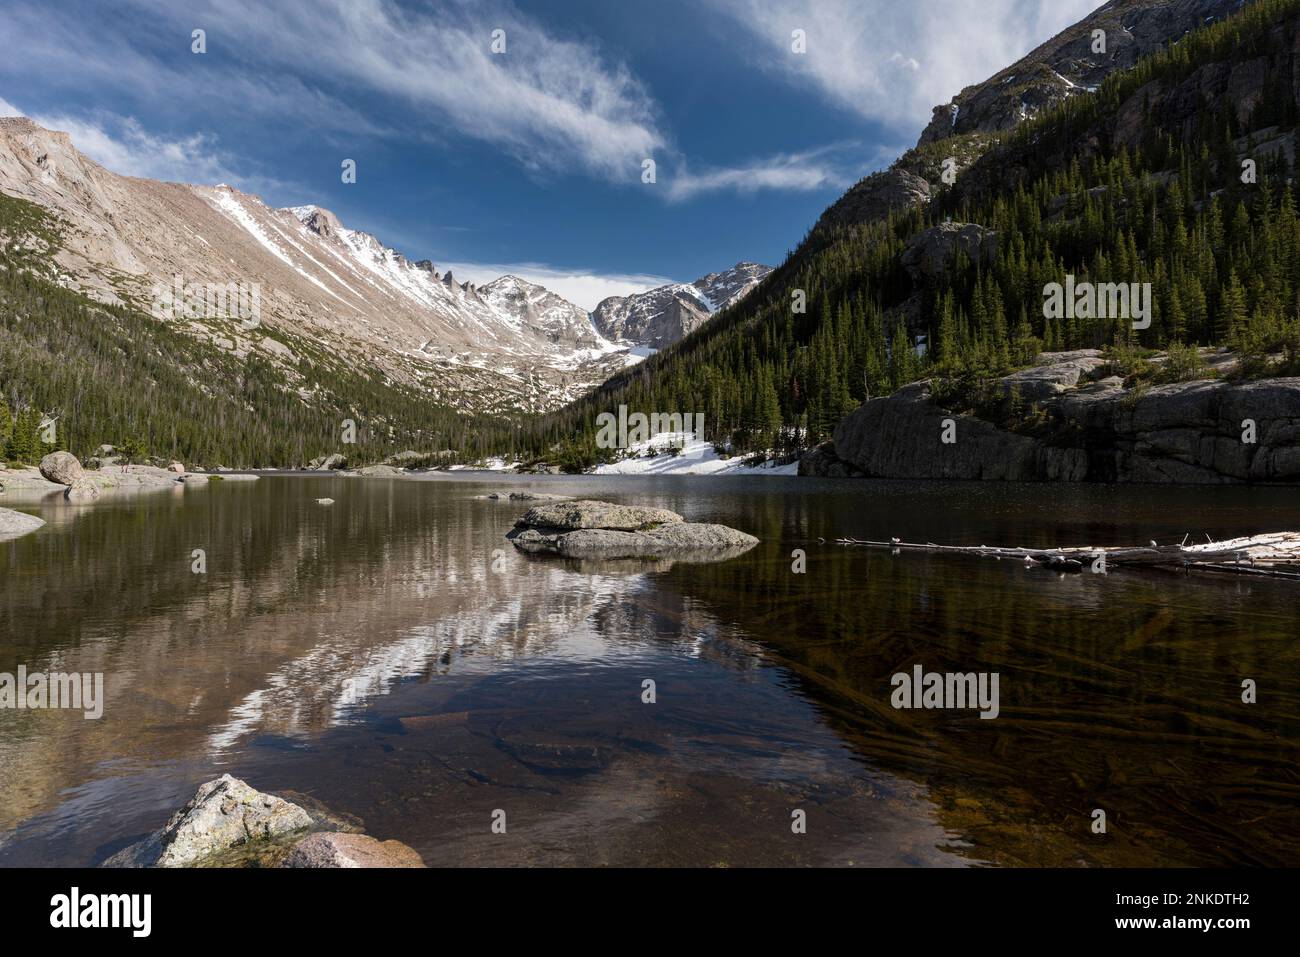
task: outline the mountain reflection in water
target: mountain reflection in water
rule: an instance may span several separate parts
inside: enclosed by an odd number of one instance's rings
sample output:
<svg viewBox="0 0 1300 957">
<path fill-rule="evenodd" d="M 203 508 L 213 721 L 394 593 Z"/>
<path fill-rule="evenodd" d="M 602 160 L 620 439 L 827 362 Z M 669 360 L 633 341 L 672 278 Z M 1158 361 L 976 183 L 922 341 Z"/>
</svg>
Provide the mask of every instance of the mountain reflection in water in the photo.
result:
<svg viewBox="0 0 1300 957">
<path fill-rule="evenodd" d="M 159 825 L 205 780 L 227 771 L 264 790 L 296 790 L 361 819 L 370 833 L 412 844 L 430 864 L 940 865 L 1300 864 L 1298 603 L 1294 584 L 1145 572 L 1063 576 L 1009 562 L 861 552 L 827 543 L 837 535 L 982 544 L 1103 544 L 1300 528 L 1293 490 L 1090 488 L 752 478 L 357 479 L 268 476 L 260 481 L 102 499 L 91 508 L 9 501 L 51 521 L 43 531 L 0 546 L 0 670 L 104 671 L 108 700 L 99 722 L 64 712 L 0 711 L 0 864 L 89 864 Z M 504 485 L 671 508 L 694 520 L 723 522 L 761 537 L 753 552 L 718 564 L 574 562 L 519 554 L 502 538 L 526 505 L 476 497 Z M 974 711 L 894 710 L 889 676 L 919 664 L 927 670 L 1000 673 L 1000 716 L 987 722 Z M 1241 703 L 1242 679 L 1259 682 L 1259 704 Z M 1091 834 L 1092 809 L 1107 810 L 1108 834 Z M 207 575 L 190 572 L 192 549 L 206 550 Z M 506 810 L 507 834 L 490 833 L 493 810 Z M 794 810 L 807 813 L 806 834 L 791 831 Z M 794 572 L 794 549 L 806 552 L 806 572 Z M 655 703 L 642 702 L 645 680 L 654 681 Z"/>
</svg>

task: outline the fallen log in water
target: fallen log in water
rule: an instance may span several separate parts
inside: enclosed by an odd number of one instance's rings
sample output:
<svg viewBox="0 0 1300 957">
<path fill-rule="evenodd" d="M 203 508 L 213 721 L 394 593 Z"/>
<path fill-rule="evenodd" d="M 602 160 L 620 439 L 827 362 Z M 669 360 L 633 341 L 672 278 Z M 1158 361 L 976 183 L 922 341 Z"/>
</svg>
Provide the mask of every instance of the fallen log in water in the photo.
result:
<svg viewBox="0 0 1300 957">
<path fill-rule="evenodd" d="M 1144 546 L 1077 546 L 1046 549 L 1018 547 L 943 545 L 932 543 L 912 543 L 894 539 L 886 542 L 839 538 L 836 544 L 889 549 L 952 553 L 1021 561 L 1066 570 L 1081 570 L 1089 565 L 1099 571 L 1111 566 L 1179 567 L 1248 574 L 1260 574 L 1300 580 L 1300 532 L 1276 532 L 1219 541 L 1188 545 L 1186 535 L 1181 543 L 1162 545 L 1152 542 Z"/>
</svg>

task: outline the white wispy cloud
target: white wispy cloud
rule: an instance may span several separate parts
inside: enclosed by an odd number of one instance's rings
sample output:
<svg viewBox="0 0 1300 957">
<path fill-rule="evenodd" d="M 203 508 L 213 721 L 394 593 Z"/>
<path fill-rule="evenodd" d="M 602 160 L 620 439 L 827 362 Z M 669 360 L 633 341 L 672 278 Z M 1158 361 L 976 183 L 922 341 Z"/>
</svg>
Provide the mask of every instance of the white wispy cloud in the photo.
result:
<svg viewBox="0 0 1300 957">
<path fill-rule="evenodd" d="M 932 107 L 947 102 L 965 86 L 984 80 L 1100 5 L 1098 0 L 910 0 L 906 3 L 854 0 L 711 0 L 711 4 L 742 30 L 756 49 L 755 63 L 813 87 L 836 105 L 870 120 L 915 133 L 930 120 Z M 792 30 L 806 31 L 806 53 L 791 51 Z"/>
<path fill-rule="evenodd" d="M 675 281 L 665 277 L 642 274 L 601 273 L 582 269 L 569 269 L 536 263 L 491 264 L 487 263 L 452 263 L 439 263 L 439 269 L 445 271 L 450 269 L 457 280 L 481 284 L 505 275 L 512 275 L 543 286 L 590 312 L 602 300 L 611 296 L 624 296 L 654 288 Z"/>
<path fill-rule="evenodd" d="M 208 53 L 198 58 L 187 85 L 201 77 L 205 99 L 246 99 L 239 89 L 254 74 L 269 88 L 280 88 L 281 76 L 291 85 L 278 95 L 283 113 L 301 103 L 307 117 L 322 112 L 311 97 L 344 98 L 365 122 L 387 127 L 354 104 L 390 108 L 403 119 L 401 135 L 442 137 L 449 133 L 492 143 L 530 169 L 580 173 L 632 183 L 639 177 L 641 161 L 664 149 L 668 142 L 658 125 L 655 101 L 629 69 L 590 42 L 559 36 L 503 0 L 449 0 L 435 8 L 405 8 L 390 0 L 279 0 L 200 0 L 180 6 L 169 0 L 133 0 L 143 15 L 163 22 L 185 39 L 193 27 L 207 30 Z M 157 84 L 148 74 L 148 58 L 135 50 L 136 61 L 126 69 L 136 80 Z M 492 53 L 492 33 L 505 30 L 506 53 Z M 104 44 L 97 57 L 104 62 L 118 56 L 112 44 Z"/>
<path fill-rule="evenodd" d="M 844 188 L 856 180 L 862 168 L 861 144 L 834 144 L 807 151 L 779 154 L 728 167 L 713 167 L 694 173 L 684 164 L 671 174 L 667 191 L 668 198 L 674 202 L 688 200 L 702 193 L 723 191 L 751 193 L 763 190 L 807 191 L 830 188 Z"/>
</svg>

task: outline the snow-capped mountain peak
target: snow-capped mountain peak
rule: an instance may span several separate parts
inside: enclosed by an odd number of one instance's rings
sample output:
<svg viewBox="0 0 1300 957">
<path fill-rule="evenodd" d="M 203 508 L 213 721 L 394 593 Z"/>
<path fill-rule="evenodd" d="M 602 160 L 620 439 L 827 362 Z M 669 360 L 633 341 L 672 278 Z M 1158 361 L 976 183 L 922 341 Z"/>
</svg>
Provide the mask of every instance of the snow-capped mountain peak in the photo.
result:
<svg viewBox="0 0 1300 957">
<path fill-rule="evenodd" d="M 66 134 L 49 131 L 25 118 L 0 118 L 0 190 L 52 210 L 66 226 L 64 245 L 53 254 L 60 280 L 100 300 L 148 309 L 152 289 L 182 276 L 185 283 L 260 286 L 260 326 L 232 339 L 229 323 L 207 317 L 182 322 L 178 327 L 225 350 L 264 349 L 273 361 L 294 365 L 291 354 L 265 333 L 278 329 L 316 343 L 339 360 L 375 366 L 394 381 L 425 389 L 435 398 L 469 408 L 549 408 L 576 397 L 621 366 L 627 348 L 612 345 L 597 334 L 586 311 L 546 289 L 511 276 L 479 287 L 439 273 L 430 260 L 413 262 L 369 233 L 347 227 L 334 212 L 311 203 L 278 210 L 231 185 L 204 186 L 162 182 L 113 174 L 79 152 Z"/>
</svg>

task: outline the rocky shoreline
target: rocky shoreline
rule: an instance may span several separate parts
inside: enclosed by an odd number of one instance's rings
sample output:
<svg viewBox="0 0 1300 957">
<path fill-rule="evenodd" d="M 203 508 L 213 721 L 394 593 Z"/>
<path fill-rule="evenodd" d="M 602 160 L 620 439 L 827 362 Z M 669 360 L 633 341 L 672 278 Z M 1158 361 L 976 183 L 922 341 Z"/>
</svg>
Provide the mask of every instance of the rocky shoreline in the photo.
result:
<svg viewBox="0 0 1300 957">
<path fill-rule="evenodd" d="M 803 454 L 798 474 L 831 477 L 1194 484 L 1300 483 L 1300 377 L 1247 380 L 1207 378 L 1153 385 L 1126 383 L 1098 350 L 1039 355 L 1034 367 L 998 379 L 994 390 L 1023 410 L 1008 423 L 953 409 L 940 384 L 930 379 L 908 385 L 889 396 L 871 399 L 844 418 L 835 429 L 833 440 Z M 1232 360 L 1220 354 L 1220 366 Z"/>
</svg>

